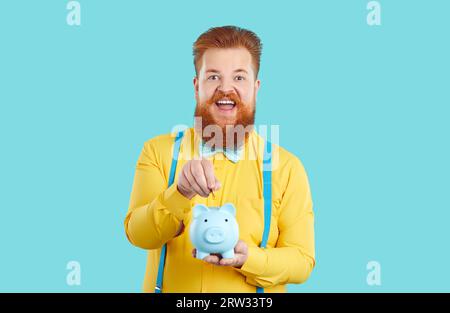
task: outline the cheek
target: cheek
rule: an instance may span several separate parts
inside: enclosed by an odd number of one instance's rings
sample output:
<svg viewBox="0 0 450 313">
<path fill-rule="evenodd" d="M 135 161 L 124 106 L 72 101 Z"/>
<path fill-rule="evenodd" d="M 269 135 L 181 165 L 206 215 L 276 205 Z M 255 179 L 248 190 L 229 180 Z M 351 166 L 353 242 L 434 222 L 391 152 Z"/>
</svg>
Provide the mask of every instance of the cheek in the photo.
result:
<svg viewBox="0 0 450 313">
<path fill-rule="evenodd" d="M 198 93 L 199 99 L 196 99 L 203 103 L 204 102 L 212 98 L 214 94 L 215 91 L 215 87 L 207 84 L 200 84 Z"/>
<path fill-rule="evenodd" d="M 241 99 L 244 103 L 248 105 L 252 103 L 254 99 L 254 94 L 249 92 L 248 94 L 243 95 Z"/>
<path fill-rule="evenodd" d="M 248 103 L 252 102 L 254 98 L 254 88 L 253 84 L 252 86 L 248 85 L 250 86 L 246 86 L 240 89 L 239 91 L 241 98 L 242 101 L 247 104 Z"/>
</svg>

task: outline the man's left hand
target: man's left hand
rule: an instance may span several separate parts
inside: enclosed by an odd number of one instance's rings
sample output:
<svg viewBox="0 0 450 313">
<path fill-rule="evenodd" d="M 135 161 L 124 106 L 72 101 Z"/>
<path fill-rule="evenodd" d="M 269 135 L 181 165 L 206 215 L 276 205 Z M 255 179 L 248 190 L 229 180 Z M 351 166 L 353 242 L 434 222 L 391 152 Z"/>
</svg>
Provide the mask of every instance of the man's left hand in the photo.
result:
<svg viewBox="0 0 450 313">
<path fill-rule="evenodd" d="M 222 258 L 220 254 L 212 254 L 207 256 L 203 259 L 204 261 L 215 265 L 224 266 L 232 266 L 237 268 L 241 268 L 246 261 L 248 257 L 248 248 L 247 244 L 243 241 L 239 240 L 236 245 L 234 249 L 235 254 L 234 258 Z M 193 249 L 192 254 L 195 259 L 196 253 L 196 249 Z"/>
</svg>

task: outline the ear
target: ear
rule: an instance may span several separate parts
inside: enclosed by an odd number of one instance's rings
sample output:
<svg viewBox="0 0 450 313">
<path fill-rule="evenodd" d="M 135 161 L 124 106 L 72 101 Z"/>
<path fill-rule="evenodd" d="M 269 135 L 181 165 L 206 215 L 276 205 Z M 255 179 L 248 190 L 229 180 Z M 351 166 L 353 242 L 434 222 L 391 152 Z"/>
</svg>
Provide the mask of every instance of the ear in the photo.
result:
<svg viewBox="0 0 450 313">
<path fill-rule="evenodd" d="M 260 86 L 261 82 L 258 78 L 255 82 L 254 95 L 255 93 L 255 101 L 257 98 L 258 93 Z"/>
<path fill-rule="evenodd" d="M 194 219 L 201 215 L 202 214 L 209 211 L 209 208 L 203 204 L 198 204 L 194 206 L 193 211 L 193 217 Z"/>
<path fill-rule="evenodd" d="M 258 91 L 261 85 L 261 83 L 260 79 L 256 79 L 255 82 L 255 91 Z"/>
<path fill-rule="evenodd" d="M 199 85 L 198 77 L 197 76 L 193 78 L 193 82 L 195 95 L 195 98 L 198 99 Z"/>
<path fill-rule="evenodd" d="M 233 216 L 235 217 L 236 215 L 236 210 L 233 204 L 229 203 L 227 203 L 223 205 L 220 209 L 225 211 L 229 213 Z"/>
</svg>

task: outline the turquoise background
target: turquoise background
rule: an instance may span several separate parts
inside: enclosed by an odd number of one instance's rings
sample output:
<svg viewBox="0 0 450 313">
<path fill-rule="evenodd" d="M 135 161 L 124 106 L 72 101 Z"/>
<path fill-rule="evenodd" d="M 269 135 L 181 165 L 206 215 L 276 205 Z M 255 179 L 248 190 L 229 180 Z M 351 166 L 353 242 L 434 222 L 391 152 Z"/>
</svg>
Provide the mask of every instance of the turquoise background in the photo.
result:
<svg viewBox="0 0 450 313">
<path fill-rule="evenodd" d="M 24 1 L 0 0 L 0 123 L 1 145 L 0 168 L 0 291 L 117 292 L 140 292 L 144 272 L 145 252 L 128 244 L 123 229 L 136 162 L 144 142 L 156 135 L 169 132 L 175 124 L 191 124 L 194 109 L 192 43 L 208 27 L 232 24 L 252 29 L 261 37 L 264 45 L 261 73 L 262 86 L 258 97 L 257 123 L 280 124 L 281 145 L 300 157 L 310 178 L 316 216 L 317 267 L 305 285 L 288 286 L 291 292 L 340 291 L 378 292 L 415 291 L 450 291 L 449 210 L 449 143 L 450 1 L 382 1 L 382 26 L 371 27 L 366 24 L 366 0 L 344 1 L 123 1 L 81 0 L 81 26 L 67 26 L 66 0 Z M 82 269 L 81 286 L 66 285 L 66 263 L 72 260 L 79 261 Z M 381 263 L 382 286 L 368 286 L 366 264 L 373 260 Z"/>
</svg>

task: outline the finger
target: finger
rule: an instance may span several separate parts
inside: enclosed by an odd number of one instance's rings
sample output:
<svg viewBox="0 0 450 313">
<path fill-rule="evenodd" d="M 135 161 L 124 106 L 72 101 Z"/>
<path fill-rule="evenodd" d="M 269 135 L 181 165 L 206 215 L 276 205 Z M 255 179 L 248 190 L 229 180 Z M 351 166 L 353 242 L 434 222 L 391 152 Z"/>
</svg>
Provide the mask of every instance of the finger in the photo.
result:
<svg viewBox="0 0 450 313">
<path fill-rule="evenodd" d="M 234 249 L 235 253 L 246 254 L 247 252 L 247 245 L 241 240 L 239 240 L 236 245 Z"/>
<path fill-rule="evenodd" d="M 214 169 L 211 161 L 205 159 L 201 161 L 201 165 L 202 165 L 206 180 L 207 184 L 208 190 L 215 190 L 215 187 L 216 179 L 214 175 Z"/>
<path fill-rule="evenodd" d="M 192 175 L 190 170 L 189 169 L 185 172 L 185 176 L 188 181 L 190 185 L 190 189 L 195 191 L 196 194 L 203 196 L 203 197 L 207 197 L 207 195 L 205 196 L 205 195 L 201 189 L 197 184 L 193 176 Z"/>
<path fill-rule="evenodd" d="M 206 256 L 203 260 L 206 262 L 217 265 L 219 264 L 219 257 L 215 255 L 208 255 L 210 256 Z"/>
<path fill-rule="evenodd" d="M 224 258 L 220 260 L 220 265 L 227 266 L 232 266 L 236 264 L 237 262 L 236 258 Z"/>
<path fill-rule="evenodd" d="M 197 186 L 199 187 L 203 194 L 200 194 L 204 197 L 208 196 L 210 192 L 208 188 L 203 168 L 200 162 L 192 162 L 191 164 L 190 171 L 191 169 L 191 174 L 195 181 Z"/>
<path fill-rule="evenodd" d="M 181 181 L 180 185 L 179 183 L 179 188 L 182 190 L 184 190 L 185 194 L 189 194 L 187 195 L 191 198 L 190 199 L 196 195 L 197 195 L 197 191 L 193 188 L 191 184 L 190 179 L 193 180 L 193 179 L 188 177 L 188 170 L 186 167 L 181 173 L 181 174 L 183 178 Z"/>
<path fill-rule="evenodd" d="M 183 169 L 180 174 L 179 186 L 184 190 L 190 192 L 192 192 L 193 191 L 190 185 L 190 183 L 186 175 L 186 169 Z"/>
</svg>

